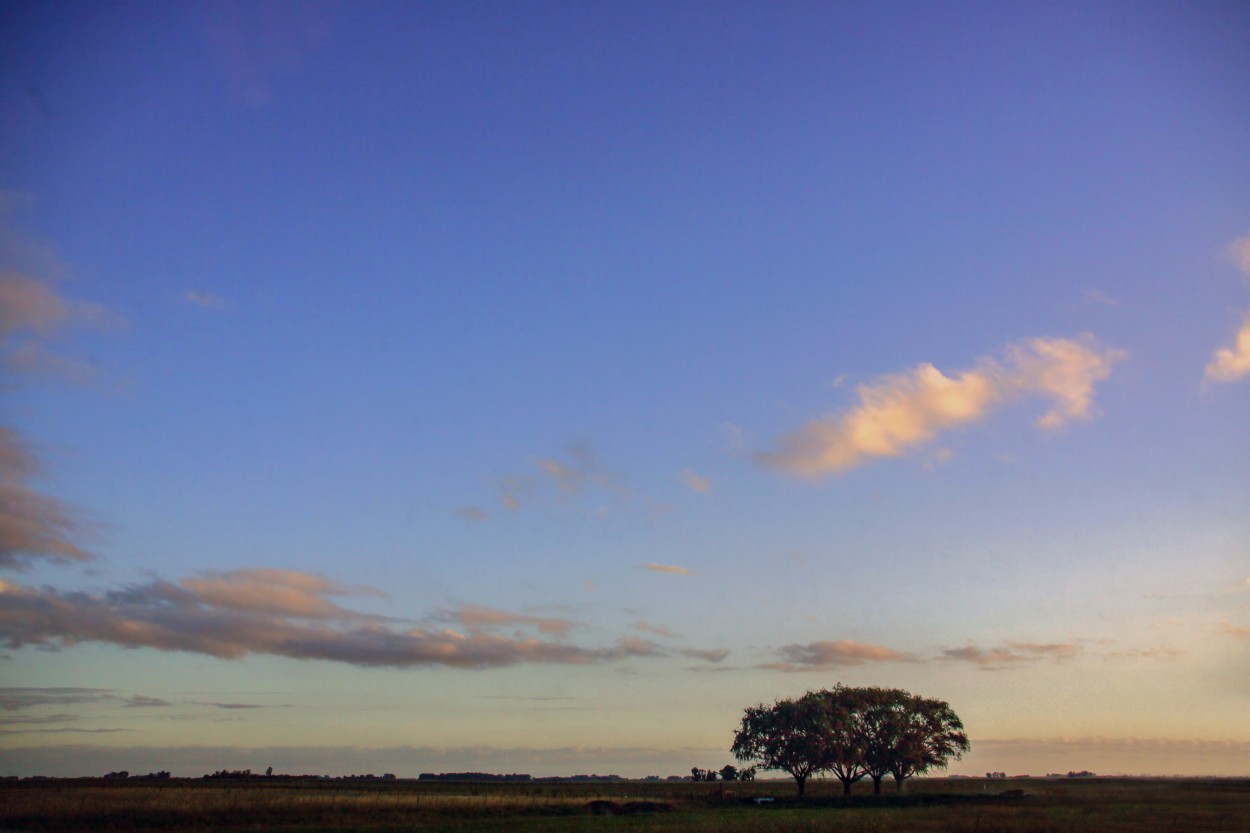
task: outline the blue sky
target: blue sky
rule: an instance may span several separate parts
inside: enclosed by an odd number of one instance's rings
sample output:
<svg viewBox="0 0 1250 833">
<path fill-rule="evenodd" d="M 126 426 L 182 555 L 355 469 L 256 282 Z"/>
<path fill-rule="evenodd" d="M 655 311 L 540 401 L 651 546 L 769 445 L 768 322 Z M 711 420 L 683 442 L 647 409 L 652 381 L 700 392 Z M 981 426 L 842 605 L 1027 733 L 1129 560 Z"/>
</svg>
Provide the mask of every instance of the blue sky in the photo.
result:
<svg viewBox="0 0 1250 833">
<path fill-rule="evenodd" d="M 8 4 L 0 17 L 4 352 L 0 767 L 12 774 L 243 768 L 320 771 L 484 769 L 659 775 L 722 764 L 743 707 L 835 683 L 895 685 L 949 700 L 966 722 L 974 749 L 954 770 L 1245 773 L 1250 639 L 1250 164 L 1250 14 L 1237 4 L 366 4 Z"/>
</svg>

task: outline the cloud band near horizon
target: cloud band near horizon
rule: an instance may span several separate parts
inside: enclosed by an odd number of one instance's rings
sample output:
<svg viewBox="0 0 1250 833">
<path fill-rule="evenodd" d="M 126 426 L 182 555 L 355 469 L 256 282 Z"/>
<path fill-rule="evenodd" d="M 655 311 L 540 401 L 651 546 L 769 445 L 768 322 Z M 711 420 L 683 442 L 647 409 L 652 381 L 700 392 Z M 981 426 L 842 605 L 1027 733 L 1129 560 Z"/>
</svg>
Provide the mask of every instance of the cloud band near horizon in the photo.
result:
<svg viewBox="0 0 1250 833">
<path fill-rule="evenodd" d="M 624 636 L 606 647 L 587 647 L 532 635 L 562 635 L 571 624 L 563 620 L 514 614 L 471 605 L 443 616 L 455 620 L 459 627 L 401 629 L 392 619 L 343 608 L 325 597 L 353 592 L 312 574 L 274 570 L 241 570 L 178 582 L 156 581 L 101 593 L 65 592 L 50 588 L 35 589 L 0 580 L 0 637 L 9 648 L 32 646 L 54 650 L 85 642 L 189 652 L 230 660 L 254 654 L 335 661 L 366 667 L 411 667 L 436 665 L 479 669 L 525 663 L 583 664 L 668 655 L 650 640 Z"/>
</svg>

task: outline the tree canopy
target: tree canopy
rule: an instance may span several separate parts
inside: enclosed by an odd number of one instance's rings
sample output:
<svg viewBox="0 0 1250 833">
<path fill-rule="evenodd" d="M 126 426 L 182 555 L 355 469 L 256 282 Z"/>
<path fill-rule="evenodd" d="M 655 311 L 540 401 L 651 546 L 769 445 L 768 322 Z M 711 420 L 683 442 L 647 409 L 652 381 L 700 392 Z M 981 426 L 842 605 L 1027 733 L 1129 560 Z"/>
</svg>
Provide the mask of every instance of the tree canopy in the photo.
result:
<svg viewBox="0 0 1250 833">
<path fill-rule="evenodd" d="M 831 689 L 808 692 L 800 698 L 779 700 L 770 706 L 762 704 L 746 709 L 731 749 L 738 761 L 753 762 L 761 769 L 781 769 L 795 778 L 799 797 L 804 795 L 807 778 L 818 772 L 829 771 L 841 781 L 846 794 L 857 780 L 870 777 L 878 794 L 884 776 L 892 775 L 900 792 L 906 779 L 936 768 L 942 768 L 969 749 L 969 741 L 958 716 L 946 702 L 914 695 L 901 689 L 857 688 L 838 685 Z"/>
</svg>

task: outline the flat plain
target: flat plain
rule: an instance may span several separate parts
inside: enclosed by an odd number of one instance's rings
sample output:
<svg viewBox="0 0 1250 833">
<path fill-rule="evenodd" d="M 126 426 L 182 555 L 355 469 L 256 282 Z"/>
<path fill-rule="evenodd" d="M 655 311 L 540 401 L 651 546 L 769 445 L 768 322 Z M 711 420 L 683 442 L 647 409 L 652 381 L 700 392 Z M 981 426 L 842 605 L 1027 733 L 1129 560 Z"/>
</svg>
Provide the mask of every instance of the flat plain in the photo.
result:
<svg viewBox="0 0 1250 833">
<path fill-rule="evenodd" d="M 466 832 L 496 830 L 548 832 L 613 830 L 690 831 L 900 833 L 1069 833 L 1103 831 L 1232 833 L 1250 830 L 1250 779 L 920 779 L 908 783 L 906 794 L 875 796 L 861 783 L 850 797 L 843 797 L 838 782 L 810 782 L 806 800 L 795 800 L 793 782 L 777 780 L 736 783 L 625 781 L 603 783 L 374 781 L 290 779 L 274 777 L 243 780 L 168 779 L 163 781 L 78 779 L 8 781 L 0 785 L 0 831 L 162 831 L 166 830 L 298 833 L 390 833 L 445 830 Z M 596 816 L 586 805 L 597 800 L 623 806 L 631 802 L 653 802 L 650 812 Z M 758 806 L 752 798 L 772 796 L 776 801 Z"/>
</svg>

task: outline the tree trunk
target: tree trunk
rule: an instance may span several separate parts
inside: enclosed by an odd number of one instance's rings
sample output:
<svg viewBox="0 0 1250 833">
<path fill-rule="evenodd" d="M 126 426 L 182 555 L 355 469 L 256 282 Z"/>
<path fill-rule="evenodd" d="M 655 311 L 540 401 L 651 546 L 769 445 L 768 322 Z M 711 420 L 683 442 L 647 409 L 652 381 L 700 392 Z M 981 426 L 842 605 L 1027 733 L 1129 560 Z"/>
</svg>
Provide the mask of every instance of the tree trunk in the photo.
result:
<svg viewBox="0 0 1250 833">
<path fill-rule="evenodd" d="M 871 776 L 873 781 L 873 795 L 881 795 L 881 784 L 883 776 L 875 774 Z"/>
<path fill-rule="evenodd" d="M 802 776 L 794 775 L 797 785 L 797 794 L 800 799 L 804 797 L 806 776 Z"/>
<path fill-rule="evenodd" d="M 852 786 L 852 781 L 849 779 L 842 779 L 843 789 L 843 795 L 850 795 Z"/>
<path fill-rule="evenodd" d="M 895 778 L 896 782 L 896 792 L 902 794 L 904 791 L 905 778 L 900 778 L 896 776 Z"/>
</svg>

